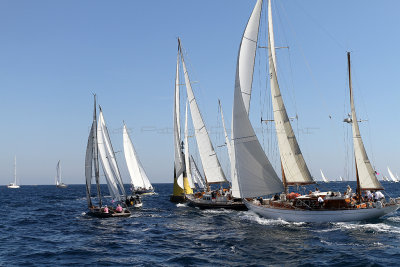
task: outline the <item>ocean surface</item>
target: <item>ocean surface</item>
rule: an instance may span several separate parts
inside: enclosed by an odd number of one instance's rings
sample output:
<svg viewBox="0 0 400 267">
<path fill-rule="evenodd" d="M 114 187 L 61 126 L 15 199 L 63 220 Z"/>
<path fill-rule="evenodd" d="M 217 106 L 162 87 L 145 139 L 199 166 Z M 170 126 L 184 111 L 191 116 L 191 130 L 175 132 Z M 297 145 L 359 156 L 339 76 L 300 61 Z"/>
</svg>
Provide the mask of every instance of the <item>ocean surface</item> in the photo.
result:
<svg viewBox="0 0 400 267">
<path fill-rule="evenodd" d="M 251 212 L 220 210 L 200 210 L 181 204 L 169 203 L 169 195 L 172 190 L 172 184 L 155 184 L 156 195 L 143 197 L 143 208 L 133 212 L 130 218 L 112 218 L 104 219 L 92 218 L 85 215 L 87 205 L 84 185 L 71 185 L 65 189 L 60 189 L 53 186 L 23 186 L 19 189 L 8 189 L 4 186 L 0 187 L 0 205 L 2 212 L 0 223 L 0 266 L 94 266 L 264 266 L 268 265 L 309 266 L 400 266 L 400 212 L 372 221 L 344 223 L 311 224 L 307 223 L 289 223 L 284 221 L 263 219 Z M 390 196 L 400 196 L 400 184 L 382 182 Z M 348 182 L 342 183 L 330 183 L 320 187 L 321 192 L 327 187 L 344 191 Z M 350 182 L 351 187 L 355 188 L 354 182 Z M 107 191 L 104 184 L 103 191 Z"/>
</svg>

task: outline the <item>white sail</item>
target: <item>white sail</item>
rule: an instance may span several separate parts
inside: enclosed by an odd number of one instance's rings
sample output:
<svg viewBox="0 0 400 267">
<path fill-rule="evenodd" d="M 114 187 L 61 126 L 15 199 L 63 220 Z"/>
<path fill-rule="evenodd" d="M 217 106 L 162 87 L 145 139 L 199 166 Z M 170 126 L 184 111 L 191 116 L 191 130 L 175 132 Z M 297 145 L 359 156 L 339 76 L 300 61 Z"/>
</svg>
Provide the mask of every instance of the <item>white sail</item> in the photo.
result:
<svg viewBox="0 0 400 267">
<path fill-rule="evenodd" d="M 320 169 L 322 180 L 326 183 L 330 182 L 329 181 L 325 176 L 321 169 Z"/>
<path fill-rule="evenodd" d="M 206 128 L 198 106 L 193 92 L 188 74 L 183 56 L 181 51 L 181 59 L 185 77 L 185 81 L 190 108 L 192 120 L 194 127 L 196 139 L 201 160 L 205 176 L 208 183 L 220 183 L 227 182 L 219 161 L 215 152 Z"/>
<path fill-rule="evenodd" d="M 239 50 L 237 64 L 237 69 L 235 83 L 235 89 L 238 88 L 240 89 L 245 107 L 246 112 L 249 113 L 252 87 L 254 66 L 255 61 L 258 38 L 260 20 L 262 5 L 262 0 L 258 0 L 255 6 L 249 19 L 243 34 Z"/>
<path fill-rule="evenodd" d="M 276 61 L 272 18 L 271 1 L 269 0 L 268 11 L 268 40 L 269 62 L 270 75 L 271 91 L 275 126 L 282 165 L 287 184 L 307 184 L 314 183 L 298 144 L 287 113 L 279 87 L 276 66 Z"/>
<path fill-rule="evenodd" d="M 377 178 L 374 170 L 368 158 L 361 136 L 357 119 L 354 103 L 354 99 L 352 87 L 351 77 L 350 54 L 348 52 L 348 61 L 349 81 L 350 95 L 351 113 L 351 117 L 353 136 L 354 151 L 356 163 L 356 168 L 358 175 L 361 189 L 366 190 L 373 190 L 384 189 L 380 183 Z"/>
<path fill-rule="evenodd" d="M 389 168 L 390 167 L 387 167 L 389 175 L 393 182 L 399 182 L 393 174 Z"/>
<path fill-rule="evenodd" d="M 60 185 L 62 183 L 61 180 L 61 173 L 60 160 L 59 160 L 56 167 L 56 185 Z"/>
<path fill-rule="evenodd" d="M 189 157 L 189 151 L 188 132 L 188 102 L 186 101 L 185 117 L 185 121 L 184 140 L 184 149 L 186 172 L 189 183 L 189 186 L 193 189 L 195 188 L 195 184 L 191 173 L 191 169 Z"/>
<path fill-rule="evenodd" d="M 93 158 L 94 150 L 93 152 L 94 142 L 94 138 L 95 124 L 93 121 L 92 125 L 88 139 L 86 152 L 85 163 L 85 169 L 86 185 L 86 189 L 88 205 L 89 207 L 92 206 L 91 197 L 91 185 L 93 165 Z"/>
<path fill-rule="evenodd" d="M 115 158 L 114 151 L 113 151 L 104 119 L 102 111 L 100 109 L 97 132 L 98 144 L 99 154 L 110 193 L 113 199 L 120 201 L 121 197 L 119 190 L 120 188 L 122 195 L 126 196 L 125 191 L 121 191 L 122 185 L 121 187 L 122 180 L 120 180 L 119 170 Z"/>
<path fill-rule="evenodd" d="M 152 187 L 139 159 L 130 137 L 125 124 L 124 123 L 123 130 L 123 144 L 124 154 L 131 180 L 131 183 L 134 189 L 141 188 L 148 189 Z"/>
<path fill-rule="evenodd" d="M 223 113 L 222 108 L 220 101 L 219 100 L 219 105 L 221 113 L 221 117 L 225 138 L 225 142 L 227 147 L 229 160 L 230 161 L 231 179 L 231 188 L 232 196 L 235 198 L 241 198 L 239 186 L 237 177 L 235 169 L 235 164 L 232 151 L 232 143 L 229 138 L 227 132 Z"/>
<path fill-rule="evenodd" d="M 340 175 L 339 180 L 341 183 L 343 180 L 343 179 Z"/>
<path fill-rule="evenodd" d="M 191 174 L 193 179 L 195 183 L 199 188 L 204 189 L 205 187 L 205 183 L 203 177 L 202 177 L 200 172 L 193 158 L 193 156 L 190 156 L 190 162 Z"/>
<path fill-rule="evenodd" d="M 179 187 L 184 188 L 183 181 L 184 161 L 181 150 L 181 146 L 180 125 L 180 96 L 179 73 L 179 46 L 178 51 L 176 67 L 175 91 L 174 108 L 174 152 L 175 158 L 174 162 L 175 174 L 177 178 L 177 183 Z"/>
</svg>

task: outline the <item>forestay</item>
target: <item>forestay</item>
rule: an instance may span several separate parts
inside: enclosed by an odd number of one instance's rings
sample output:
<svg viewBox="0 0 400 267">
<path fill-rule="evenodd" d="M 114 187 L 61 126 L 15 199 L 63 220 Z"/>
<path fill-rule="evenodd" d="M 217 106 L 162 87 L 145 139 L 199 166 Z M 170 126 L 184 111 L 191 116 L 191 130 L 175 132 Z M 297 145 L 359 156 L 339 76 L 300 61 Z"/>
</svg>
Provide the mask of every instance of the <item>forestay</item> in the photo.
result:
<svg viewBox="0 0 400 267">
<path fill-rule="evenodd" d="M 309 184 L 314 183 L 308 168 L 306 164 L 298 144 L 287 113 L 278 83 L 276 67 L 276 63 L 274 39 L 272 19 L 271 1 L 269 0 L 268 11 L 268 40 L 269 62 L 270 75 L 271 91 L 275 125 L 281 161 L 287 184 Z"/>
<path fill-rule="evenodd" d="M 183 56 L 181 49 L 181 59 L 184 73 L 185 81 L 190 108 L 192 120 L 194 127 L 196 139 L 201 160 L 205 176 L 208 183 L 218 183 L 227 182 L 219 161 L 215 152 L 209 136 L 199 109 L 193 92 L 188 74 Z"/>
<path fill-rule="evenodd" d="M 131 183 L 134 189 L 141 187 L 147 189 L 152 188 L 151 184 L 145 172 L 139 159 L 128 132 L 125 123 L 123 129 L 123 146 L 125 158 L 131 180 Z"/>
</svg>

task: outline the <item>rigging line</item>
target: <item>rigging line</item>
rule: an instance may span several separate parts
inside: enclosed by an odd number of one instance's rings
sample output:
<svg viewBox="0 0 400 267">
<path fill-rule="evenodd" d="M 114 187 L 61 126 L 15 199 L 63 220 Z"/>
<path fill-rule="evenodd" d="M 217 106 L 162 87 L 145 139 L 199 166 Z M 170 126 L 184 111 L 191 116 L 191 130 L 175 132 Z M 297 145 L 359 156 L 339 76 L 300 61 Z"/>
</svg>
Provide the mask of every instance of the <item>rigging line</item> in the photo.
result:
<svg viewBox="0 0 400 267">
<path fill-rule="evenodd" d="M 327 114 L 331 114 L 328 109 L 327 107 L 329 107 L 328 102 L 323 96 L 322 91 L 319 86 L 314 74 L 308 61 L 306 57 L 303 49 L 299 42 L 298 41 L 299 45 L 298 46 L 304 61 L 305 61 L 306 67 L 310 74 L 312 82 L 313 82 L 316 89 L 318 89 L 317 91 L 320 97 L 324 103 L 323 108 L 329 113 Z M 286 12 L 283 12 L 288 22 L 289 27 L 293 33 L 294 36 L 297 41 L 298 39 L 295 29 L 290 22 L 290 21 Z"/>
<path fill-rule="evenodd" d="M 320 24 L 307 12 L 306 11 L 302 6 L 297 3 L 297 1 L 293 1 L 304 13 L 306 15 L 310 18 L 310 20 L 318 26 L 319 26 L 321 30 L 327 34 L 342 50 L 343 48 L 343 51 L 346 51 L 346 49 L 333 35 Z"/>
</svg>

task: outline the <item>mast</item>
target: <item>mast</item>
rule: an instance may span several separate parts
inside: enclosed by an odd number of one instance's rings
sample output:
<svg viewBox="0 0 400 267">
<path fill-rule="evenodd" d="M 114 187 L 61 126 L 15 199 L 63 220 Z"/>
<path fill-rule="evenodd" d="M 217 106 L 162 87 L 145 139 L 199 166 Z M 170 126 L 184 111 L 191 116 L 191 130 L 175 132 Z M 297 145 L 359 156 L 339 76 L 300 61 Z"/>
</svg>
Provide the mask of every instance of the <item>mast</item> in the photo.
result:
<svg viewBox="0 0 400 267">
<path fill-rule="evenodd" d="M 353 140 L 355 161 L 356 163 L 357 193 L 361 197 L 361 190 L 382 190 L 384 189 L 381 184 L 378 180 L 375 172 L 368 158 L 361 136 L 357 118 L 355 108 L 354 101 L 354 97 L 352 85 L 351 74 L 351 67 L 350 52 L 347 52 L 348 69 L 349 81 L 350 101 L 351 109 L 351 117 L 344 120 L 345 122 L 352 123 Z"/>
<path fill-rule="evenodd" d="M 16 186 L 17 184 L 17 177 L 16 162 L 16 157 L 15 155 L 14 162 L 14 182 Z"/>
<path fill-rule="evenodd" d="M 94 94 L 94 104 L 93 123 L 94 128 L 93 131 L 93 155 L 95 174 L 95 178 L 97 189 L 97 193 L 99 201 L 99 207 L 103 206 L 102 205 L 102 202 L 100 186 L 100 181 L 99 166 L 98 149 L 97 130 L 97 118 L 96 99 L 96 94 Z"/>
<path fill-rule="evenodd" d="M 284 187 L 284 191 L 286 195 L 288 192 L 288 187 L 285 174 L 282 162 L 281 160 L 281 164 L 282 178 L 282 182 Z"/>
</svg>

